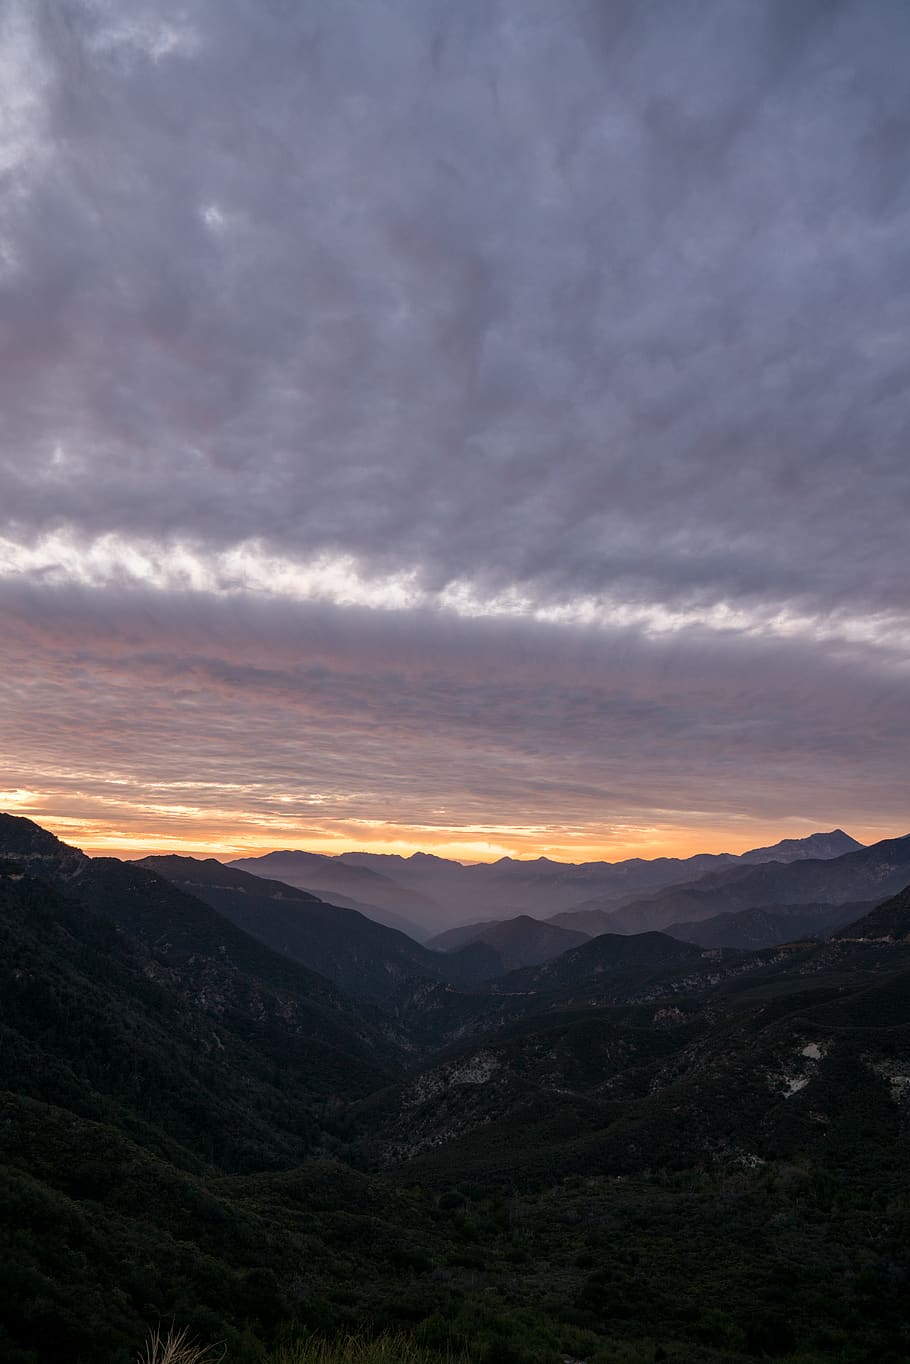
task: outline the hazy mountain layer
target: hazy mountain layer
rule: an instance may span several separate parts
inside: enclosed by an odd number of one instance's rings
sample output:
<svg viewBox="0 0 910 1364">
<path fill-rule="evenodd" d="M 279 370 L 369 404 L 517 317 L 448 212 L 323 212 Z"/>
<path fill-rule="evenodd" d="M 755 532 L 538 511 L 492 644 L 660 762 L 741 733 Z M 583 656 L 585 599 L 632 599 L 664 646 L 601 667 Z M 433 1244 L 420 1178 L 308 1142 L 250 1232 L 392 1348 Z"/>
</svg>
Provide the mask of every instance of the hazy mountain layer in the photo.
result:
<svg viewBox="0 0 910 1364">
<path fill-rule="evenodd" d="M 523 915 L 509 920 L 454 929 L 431 940 L 429 946 L 451 953 L 471 943 L 483 943 L 495 950 L 502 962 L 502 971 L 509 971 L 526 966 L 534 966 L 551 959 L 587 940 L 588 935 L 572 931 Z"/>
<path fill-rule="evenodd" d="M 692 881 L 709 872 L 766 860 L 788 861 L 837 856 L 862 846 L 839 829 L 747 852 L 740 857 L 730 854 L 698 854 L 690 858 L 629 859 L 615 863 L 600 861 L 577 864 L 558 863 L 544 857 L 531 860 L 502 859 L 492 864 L 467 865 L 421 852 L 408 857 L 355 851 L 331 857 L 303 852 L 274 852 L 262 858 L 240 859 L 232 865 L 329 897 L 340 894 L 357 900 L 353 906 L 378 919 L 377 909 L 405 916 L 420 927 L 411 934 L 424 939 L 450 927 L 510 919 L 525 914 L 550 921 L 559 914 L 558 925 L 587 934 L 609 930 L 596 924 L 562 920 L 562 913 L 596 901 L 595 909 L 614 908 L 631 898 L 671 885 Z M 384 919 L 395 928 L 403 924 Z"/>
<path fill-rule="evenodd" d="M 440 924 L 440 907 L 430 898 L 367 867 L 347 863 L 340 858 L 296 850 L 270 852 L 260 857 L 236 859 L 229 864 L 243 871 L 309 891 L 322 897 L 340 894 L 355 899 L 374 914 L 380 912 L 393 917 L 382 920 L 390 926 L 402 929 L 402 922 L 413 928 L 418 938 L 433 930 L 433 925 Z"/>
<path fill-rule="evenodd" d="M 709 874 L 690 884 L 673 886 L 648 897 L 629 901 L 608 916 L 612 932 L 639 932 L 651 929 L 659 930 L 676 922 L 698 922 L 718 914 L 782 904 L 819 903 L 842 904 L 850 901 L 869 900 L 895 894 L 910 878 L 910 836 L 887 840 L 829 860 L 814 859 L 783 864 L 771 862 L 754 866 L 739 865 Z M 591 903 L 578 909 L 602 910 L 605 906 Z M 562 926 L 572 924 L 563 917 Z"/>
<path fill-rule="evenodd" d="M 430 951 L 399 931 L 377 923 L 356 911 L 326 903 L 294 887 L 244 872 L 235 863 L 227 867 L 213 859 L 202 860 L 173 856 L 151 856 L 139 863 L 211 906 L 229 920 L 270 947 L 324 975 L 348 993 L 378 1001 L 384 1000 L 404 981 L 413 977 L 445 981 L 467 988 L 502 973 L 507 966 L 492 946 L 482 944 L 451 953 Z"/>
<path fill-rule="evenodd" d="M 772 906 L 766 909 L 753 909 L 721 914 L 700 922 L 667 925 L 662 931 L 669 935 L 705 947 L 756 949 L 774 946 L 806 937 L 824 937 L 855 920 L 871 907 L 868 902 L 859 901 L 835 906 L 826 903 L 789 906 Z"/>
</svg>

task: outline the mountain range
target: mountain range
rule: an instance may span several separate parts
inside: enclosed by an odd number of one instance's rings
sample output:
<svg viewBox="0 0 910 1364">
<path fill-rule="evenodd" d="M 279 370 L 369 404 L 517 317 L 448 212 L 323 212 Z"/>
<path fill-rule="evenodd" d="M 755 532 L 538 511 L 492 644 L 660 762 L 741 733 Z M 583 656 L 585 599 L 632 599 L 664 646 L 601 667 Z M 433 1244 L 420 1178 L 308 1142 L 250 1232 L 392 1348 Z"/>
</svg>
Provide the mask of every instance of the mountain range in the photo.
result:
<svg viewBox="0 0 910 1364">
<path fill-rule="evenodd" d="M 281 953 L 321 973 L 343 990 L 379 1002 L 391 995 L 402 981 L 416 976 L 468 988 L 502 973 L 508 966 L 494 947 L 474 939 L 452 953 L 430 951 L 397 929 L 374 921 L 352 908 L 330 904 L 292 886 L 244 872 L 236 862 L 227 867 L 215 860 L 169 856 L 148 856 L 138 864 L 206 903 L 241 929 Z"/>
<path fill-rule="evenodd" d="M 786 897 L 652 930 L 584 936 L 522 914 L 491 924 L 476 916 L 454 940 L 428 947 L 348 906 L 210 859 L 151 857 L 136 863 L 88 857 L 27 820 L 0 815 L 0 1356 L 12 1364 L 128 1364 L 150 1323 L 177 1318 L 206 1340 L 221 1340 L 236 1364 L 261 1364 L 268 1346 L 292 1323 L 317 1332 L 391 1326 L 445 1350 L 454 1342 L 479 1364 L 651 1359 L 738 1364 L 759 1358 L 897 1361 L 910 1347 L 910 1225 L 907 1202 L 910 1060 L 910 839 L 834 855 L 730 864 L 650 897 L 660 904 L 743 894 Z M 558 881 L 570 874 L 552 863 L 530 873 L 511 863 L 494 874 L 517 887 L 527 875 Z"/>
<path fill-rule="evenodd" d="M 598 923 L 592 927 L 582 922 L 563 922 L 562 913 L 614 908 L 645 893 L 652 894 L 666 886 L 690 882 L 712 871 L 764 862 L 835 858 L 863 846 L 840 829 L 799 839 L 786 839 L 771 847 L 751 850 L 743 854 L 699 854 L 686 859 L 667 858 L 564 864 L 546 858 L 519 861 L 506 857 L 494 863 L 467 865 L 420 852 L 407 857 L 363 852 L 344 853 L 334 857 L 291 850 L 233 861 L 232 866 L 319 894 L 337 903 L 346 903 L 377 919 L 425 940 L 451 928 L 487 920 L 500 921 L 525 914 L 555 921 L 561 926 L 590 934 L 607 930 Z"/>
</svg>

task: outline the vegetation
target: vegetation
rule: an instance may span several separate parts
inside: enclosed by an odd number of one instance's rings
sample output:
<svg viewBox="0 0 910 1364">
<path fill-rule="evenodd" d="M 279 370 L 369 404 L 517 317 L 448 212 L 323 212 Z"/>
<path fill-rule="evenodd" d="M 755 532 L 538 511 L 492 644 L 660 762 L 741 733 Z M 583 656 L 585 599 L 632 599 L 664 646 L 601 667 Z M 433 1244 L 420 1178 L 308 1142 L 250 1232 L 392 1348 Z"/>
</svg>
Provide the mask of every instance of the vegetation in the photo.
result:
<svg viewBox="0 0 910 1364">
<path fill-rule="evenodd" d="M 200 1345 L 191 1338 L 187 1328 L 177 1329 L 172 1327 L 166 1332 L 159 1326 L 150 1333 L 144 1348 L 137 1357 L 137 1364 L 211 1364 L 223 1357 L 223 1351 L 220 1355 L 214 1347 Z"/>
<path fill-rule="evenodd" d="M 471 1364 L 466 1356 L 460 1353 L 431 1351 L 417 1345 L 411 1337 L 401 1333 L 385 1333 L 373 1338 L 362 1335 L 348 1335 L 330 1340 L 312 1335 L 281 1347 L 272 1355 L 270 1364 Z"/>
<path fill-rule="evenodd" d="M 719 1364 L 770 1358 L 801 1364 L 887 1364 L 910 1357 L 910 1215 L 907 1080 L 910 1075 L 910 976 L 902 943 L 838 941 L 745 959 L 681 960 L 612 978 L 587 1005 L 565 1005 L 563 992 L 530 998 L 511 1022 L 480 1012 L 486 1031 L 440 1053 L 401 1052 L 376 1017 L 262 948 L 228 940 L 235 965 L 223 966 L 203 916 L 183 928 L 195 950 L 157 945 L 116 925 L 140 911 L 161 926 L 193 901 L 161 899 L 150 872 L 134 884 L 103 871 L 117 891 L 110 919 L 27 871 L 30 849 L 0 866 L 0 1358 L 12 1364 L 133 1364 L 151 1324 L 142 1364 L 308 1364 L 561 1364 L 649 1364 L 658 1359 Z"/>
</svg>

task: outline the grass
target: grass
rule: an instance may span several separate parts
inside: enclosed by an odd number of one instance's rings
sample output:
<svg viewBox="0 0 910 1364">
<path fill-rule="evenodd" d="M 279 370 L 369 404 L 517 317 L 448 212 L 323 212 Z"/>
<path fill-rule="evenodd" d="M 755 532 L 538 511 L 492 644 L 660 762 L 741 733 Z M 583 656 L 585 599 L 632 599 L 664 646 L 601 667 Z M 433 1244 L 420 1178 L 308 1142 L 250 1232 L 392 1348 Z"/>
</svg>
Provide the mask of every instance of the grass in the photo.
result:
<svg viewBox="0 0 910 1364">
<path fill-rule="evenodd" d="M 281 1348 L 272 1358 L 272 1364 L 470 1364 L 468 1357 L 462 1353 L 448 1352 L 444 1355 L 422 1348 L 404 1334 L 384 1334 L 377 1337 L 349 1336 L 328 1340 L 317 1337 L 308 1337 Z"/>
<path fill-rule="evenodd" d="M 160 1327 L 150 1332 L 143 1348 L 137 1356 L 137 1364 L 218 1364 L 224 1357 L 224 1350 L 211 1346 L 201 1346 L 189 1336 L 188 1327 L 176 1331 L 172 1326 L 165 1335 Z"/>
<path fill-rule="evenodd" d="M 270 1364 L 470 1364 L 468 1357 L 461 1353 L 448 1352 L 444 1355 L 421 1348 L 405 1335 L 387 1333 L 374 1338 L 351 1335 L 330 1340 L 314 1336 L 283 1345 L 271 1357 Z M 165 1335 L 159 1328 L 150 1332 L 143 1348 L 137 1356 L 137 1364 L 219 1364 L 225 1357 L 223 1349 L 200 1345 L 190 1337 L 186 1327 L 178 1331 L 172 1328 Z"/>
</svg>

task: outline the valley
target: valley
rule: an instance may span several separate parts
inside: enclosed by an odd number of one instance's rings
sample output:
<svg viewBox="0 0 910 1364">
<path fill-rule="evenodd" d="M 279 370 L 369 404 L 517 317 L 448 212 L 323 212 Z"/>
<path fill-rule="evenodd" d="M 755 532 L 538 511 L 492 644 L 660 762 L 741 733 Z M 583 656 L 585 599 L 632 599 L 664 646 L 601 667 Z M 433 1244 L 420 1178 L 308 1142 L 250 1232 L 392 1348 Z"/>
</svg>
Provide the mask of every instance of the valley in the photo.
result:
<svg viewBox="0 0 910 1364">
<path fill-rule="evenodd" d="M 576 868 L 421 868 L 401 913 L 464 914 L 466 923 L 420 943 L 395 926 L 392 904 L 335 905 L 308 889 L 208 859 L 154 855 L 132 863 L 85 856 L 26 819 L 0 816 L 2 1161 L 4 1186 L 2 1351 L 14 1364 L 126 1364 L 154 1322 L 176 1320 L 246 1364 L 263 1360 L 284 1331 L 402 1330 L 428 1350 L 460 1349 L 479 1363 L 560 1364 L 562 1360 L 901 1360 L 908 1350 L 910 1043 L 910 888 L 910 838 L 809 858 L 742 860 L 641 897 L 643 870 L 608 920 L 627 931 L 572 931 L 546 886 L 573 881 Z M 549 923 L 528 912 L 485 921 L 476 912 L 493 906 L 489 884 L 473 899 L 463 890 L 468 877 L 507 882 L 502 901 L 511 912 L 518 882 L 554 913 Z M 757 903 L 654 929 L 656 911 L 750 899 Z M 582 896 L 614 871 L 581 869 Z"/>
</svg>

